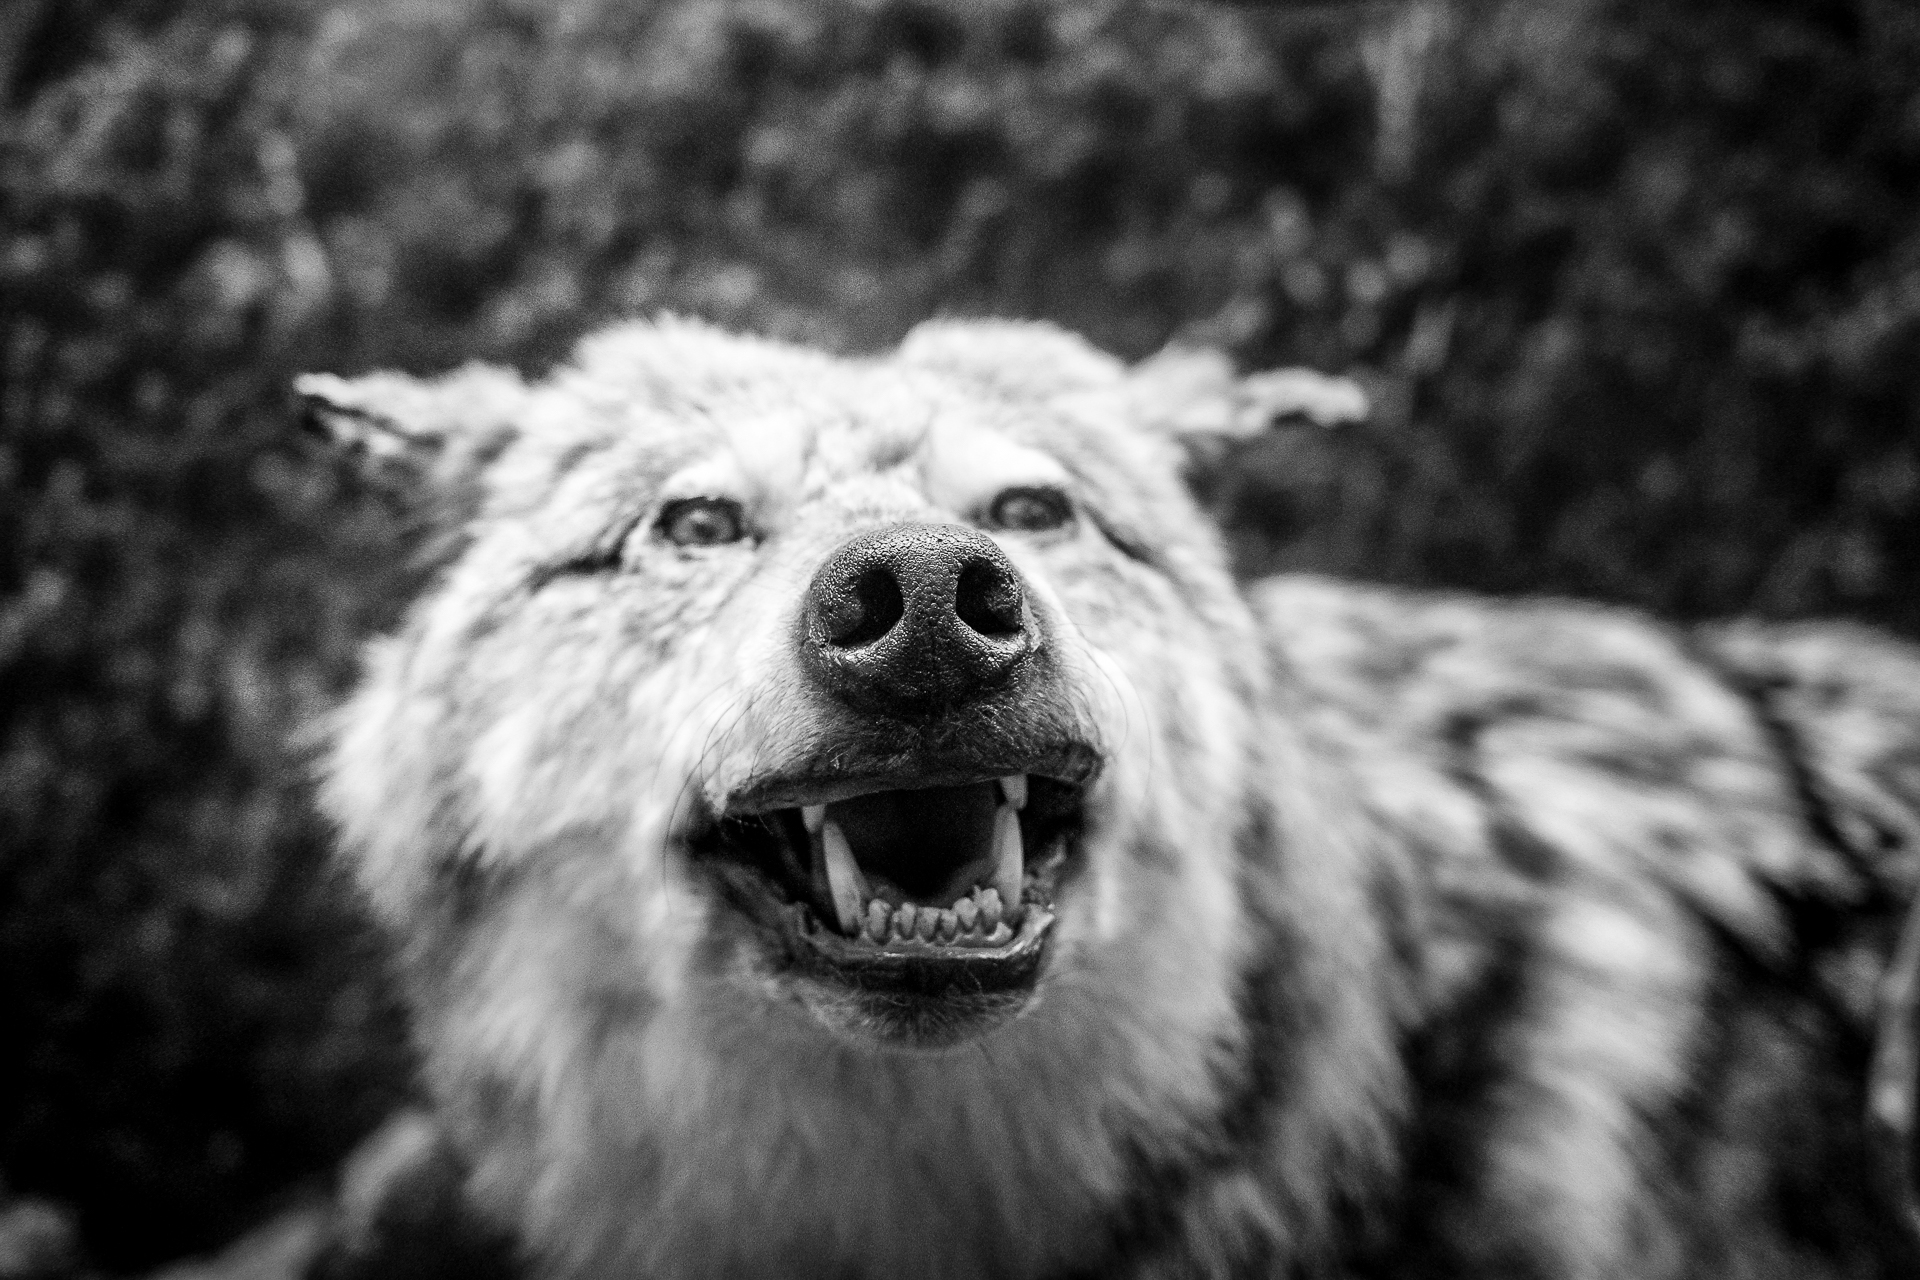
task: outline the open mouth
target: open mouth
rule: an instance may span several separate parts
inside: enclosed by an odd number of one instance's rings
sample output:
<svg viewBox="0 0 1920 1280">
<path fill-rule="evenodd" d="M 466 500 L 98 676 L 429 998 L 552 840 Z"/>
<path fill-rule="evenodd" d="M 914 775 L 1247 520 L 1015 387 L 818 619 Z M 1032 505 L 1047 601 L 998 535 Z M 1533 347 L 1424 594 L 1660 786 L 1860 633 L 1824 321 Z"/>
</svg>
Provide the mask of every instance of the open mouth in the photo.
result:
<svg viewBox="0 0 1920 1280">
<path fill-rule="evenodd" d="M 868 991 L 933 996 L 952 990 L 977 993 L 1031 985 L 1053 916 L 1054 899 L 1078 841 L 1088 769 L 1064 778 L 1029 771 L 960 778 L 926 775 L 789 783 L 768 789 L 760 800 L 731 810 L 691 846 L 696 858 L 710 867 L 735 905 L 784 938 L 789 959 L 816 973 Z"/>
</svg>

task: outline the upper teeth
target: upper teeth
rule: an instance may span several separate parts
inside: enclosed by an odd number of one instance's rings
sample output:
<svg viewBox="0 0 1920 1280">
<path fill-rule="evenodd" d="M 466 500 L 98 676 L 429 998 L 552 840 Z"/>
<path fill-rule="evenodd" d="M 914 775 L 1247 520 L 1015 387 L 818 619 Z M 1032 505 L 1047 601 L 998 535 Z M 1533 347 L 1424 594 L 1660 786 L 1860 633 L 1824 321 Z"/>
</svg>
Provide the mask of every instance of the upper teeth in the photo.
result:
<svg viewBox="0 0 1920 1280">
<path fill-rule="evenodd" d="M 994 846 L 995 864 L 992 881 L 1002 900 L 1010 909 L 1021 901 L 1021 893 L 1024 877 L 1024 849 L 1016 808 L 1011 804 L 997 807 L 995 817 Z"/>
<path fill-rule="evenodd" d="M 1023 810 L 1027 801 L 1027 777 L 1023 774 L 1004 776 L 999 779 L 999 785 L 1007 803 L 1015 810 Z"/>
<path fill-rule="evenodd" d="M 822 827 L 821 836 L 829 888 L 837 919 L 842 931 L 849 935 L 857 934 L 870 895 L 867 883 L 858 866 L 846 837 L 837 823 L 827 822 Z"/>
</svg>

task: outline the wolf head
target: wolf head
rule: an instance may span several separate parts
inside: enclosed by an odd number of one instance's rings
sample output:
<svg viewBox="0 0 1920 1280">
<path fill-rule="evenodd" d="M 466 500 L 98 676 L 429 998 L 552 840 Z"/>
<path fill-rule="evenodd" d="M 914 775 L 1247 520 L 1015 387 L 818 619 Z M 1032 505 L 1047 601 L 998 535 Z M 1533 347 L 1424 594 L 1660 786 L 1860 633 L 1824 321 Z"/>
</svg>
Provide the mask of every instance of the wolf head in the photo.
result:
<svg viewBox="0 0 1920 1280">
<path fill-rule="evenodd" d="M 362 686 L 338 717 L 324 798 L 367 893 L 404 941 L 430 1076 L 475 1147 L 479 1179 L 525 1219 L 621 1185 L 682 1209 L 675 1222 L 734 1221 L 749 1186 L 783 1188 L 791 1213 L 834 1190 L 813 1159 L 825 1148 L 881 1180 L 891 1150 L 999 1160 L 1065 1224 L 1085 1220 L 1126 1157 L 1217 1106 L 1223 1072 L 1245 1035 L 1239 978 L 1255 940 L 1242 860 L 1264 818 L 1272 739 L 1263 651 L 1214 535 L 1180 482 L 1186 441 L 1255 430 L 1281 410 L 1338 418 L 1360 407 L 1350 386 L 1306 377 L 1237 380 L 1216 356 L 1169 356 L 1132 369 L 1046 326 L 949 322 L 921 327 L 891 356 L 851 361 L 675 321 L 622 328 L 587 341 L 571 365 L 536 385 L 479 367 L 428 383 L 390 375 L 302 380 L 314 424 L 380 466 L 403 470 L 446 536 L 440 574 L 395 635 L 373 645 Z M 855 1210 L 825 1209 L 845 1255 L 871 1256 L 940 1179 L 921 1170 Z M 655 1258 L 673 1232 L 632 1226 L 632 1214 L 568 1246 L 590 1257 Z M 989 1188 L 962 1216 L 989 1236 L 1013 1192 Z M 1045 1234 L 975 1243 L 970 1263 L 1048 1247 Z"/>
</svg>

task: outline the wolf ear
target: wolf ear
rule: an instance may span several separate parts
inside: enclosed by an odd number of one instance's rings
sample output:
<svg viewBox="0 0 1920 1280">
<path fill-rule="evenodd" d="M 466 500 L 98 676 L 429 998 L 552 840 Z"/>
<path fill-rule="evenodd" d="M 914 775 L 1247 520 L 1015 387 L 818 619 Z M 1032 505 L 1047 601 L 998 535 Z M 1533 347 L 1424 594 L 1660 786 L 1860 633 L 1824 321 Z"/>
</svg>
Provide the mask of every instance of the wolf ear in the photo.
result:
<svg viewBox="0 0 1920 1280">
<path fill-rule="evenodd" d="M 1299 368 L 1274 370 L 1238 377 L 1226 355 L 1211 349 L 1170 346 L 1127 371 L 1129 398 L 1141 427 L 1192 449 L 1255 436 L 1285 419 L 1296 416 L 1325 427 L 1366 419 L 1370 403 L 1354 381 Z"/>
<path fill-rule="evenodd" d="M 304 426 L 338 452 L 359 463 L 370 476 L 394 487 L 426 486 L 446 497 L 472 490 L 481 470 L 513 440 L 529 391 L 516 372 L 475 363 L 440 378 L 425 380 L 387 371 L 351 378 L 319 373 L 300 376 L 294 383 Z"/>
<path fill-rule="evenodd" d="M 399 459 L 437 447 L 438 439 L 414 426 L 414 415 L 395 411 L 399 404 L 415 399 L 420 385 L 403 375 L 375 374 L 353 380 L 319 372 L 296 377 L 293 388 L 299 400 L 302 426 L 325 442 L 347 454 L 364 454 L 373 459 Z"/>
</svg>

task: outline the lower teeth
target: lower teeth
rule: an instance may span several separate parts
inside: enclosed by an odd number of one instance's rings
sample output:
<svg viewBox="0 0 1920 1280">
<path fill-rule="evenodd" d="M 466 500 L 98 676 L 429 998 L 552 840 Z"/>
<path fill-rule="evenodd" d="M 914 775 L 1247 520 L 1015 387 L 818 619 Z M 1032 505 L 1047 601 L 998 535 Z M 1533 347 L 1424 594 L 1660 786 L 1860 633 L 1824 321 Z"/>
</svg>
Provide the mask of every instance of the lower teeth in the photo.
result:
<svg viewBox="0 0 1920 1280">
<path fill-rule="evenodd" d="M 868 902 L 856 930 L 849 932 L 855 939 L 879 945 L 895 942 L 935 943 L 957 945 L 1000 945 L 1012 937 L 1010 923 L 1017 913 L 1007 911 L 996 888 L 975 888 L 947 909 L 909 902 L 894 906 L 879 897 Z"/>
</svg>

